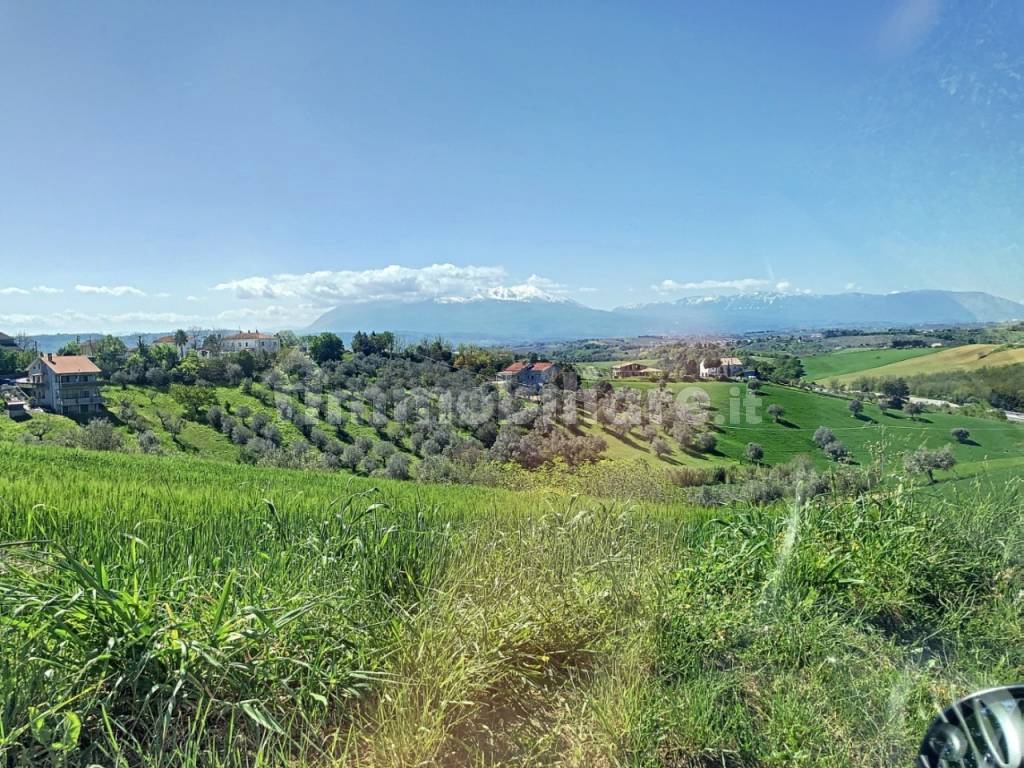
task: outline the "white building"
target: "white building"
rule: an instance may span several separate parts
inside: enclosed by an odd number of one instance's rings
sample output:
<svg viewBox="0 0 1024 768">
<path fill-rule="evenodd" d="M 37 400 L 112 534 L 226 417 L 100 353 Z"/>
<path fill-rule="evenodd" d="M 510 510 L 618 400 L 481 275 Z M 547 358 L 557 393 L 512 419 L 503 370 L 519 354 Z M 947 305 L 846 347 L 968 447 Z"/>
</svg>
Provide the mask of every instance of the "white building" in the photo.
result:
<svg viewBox="0 0 1024 768">
<path fill-rule="evenodd" d="M 703 359 L 700 361 L 699 372 L 700 378 L 708 379 L 723 378 L 730 378 L 740 376 L 743 372 L 743 366 L 741 360 L 736 357 L 724 357 L 717 360 L 713 359 Z M 719 363 L 715 366 L 708 363 Z"/>
<path fill-rule="evenodd" d="M 28 368 L 28 382 L 32 391 L 32 400 L 37 405 L 59 414 L 69 416 L 82 416 L 103 411 L 103 401 L 100 395 L 98 377 L 101 371 L 89 358 L 81 355 L 62 356 L 50 354 L 39 356 Z"/>
<path fill-rule="evenodd" d="M 224 337 L 221 341 L 223 352 L 232 353 L 247 350 L 251 352 L 262 351 L 273 354 L 277 352 L 280 346 L 278 339 L 274 336 L 258 332 L 247 331 Z"/>
</svg>

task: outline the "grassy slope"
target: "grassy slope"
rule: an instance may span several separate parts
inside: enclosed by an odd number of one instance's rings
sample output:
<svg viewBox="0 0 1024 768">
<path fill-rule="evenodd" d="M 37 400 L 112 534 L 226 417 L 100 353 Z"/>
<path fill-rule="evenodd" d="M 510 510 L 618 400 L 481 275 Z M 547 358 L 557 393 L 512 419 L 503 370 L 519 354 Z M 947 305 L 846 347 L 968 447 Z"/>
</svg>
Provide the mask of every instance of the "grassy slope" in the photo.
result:
<svg viewBox="0 0 1024 768">
<path fill-rule="evenodd" d="M 723 382 L 681 383 L 669 384 L 669 389 L 677 394 L 686 390 L 707 392 L 714 409 L 718 440 L 717 455 L 703 456 L 674 452 L 672 460 L 683 464 L 707 466 L 727 460 L 744 461 L 748 442 L 759 442 L 765 450 L 765 462 L 783 463 L 799 454 L 808 454 L 820 467 L 829 464 L 811 438 L 819 426 L 829 426 L 850 450 L 856 461 L 868 461 L 874 448 L 883 448 L 890 457 L 923 445 L 935 448 L 951 443 L 960 465 L 954 473 L 975 474 L 991 459 L 1013 467 L 1024 468 L 1024 427 L 1011 423 L 932 412 L 915 421 L 896 411 L 889 411 L 884 417 L 876 405 L 867 404 L 862 418 L 856 419 L 849 414 L 847 399 L 776 385 L 765 385 L 757 399 L 758 406 L 751 419 L 744 402 L 747 388 L 743 384 Z M 609 457 L 614 458 L 642 458 L 657 463 L 642 440 L 635 438 L 625 442 L 591 425 L 590 432 L 603 436 L 609 444 Z M 953 427 L 965 427 L 971 432 L 972 443 L 964 445 L 952 442 L 949 433 Z M 767 413 L 767 406 L 774 402 L 784 407 L 785 415 L 781 423 L 775 423 Z M 642 389 L 657 386 L 644 382 L 629 382 L 621 385 Z"/>
<path fill-rule="evenodd" d="M 972 370 L 983 367 L 1024 363 L 1024 347 L 1014 348 L 991 344 L 974 344 L 940 351 L 920 357 L 893 363 L 861 372 L 848 373 L 835 377 L 842 383 L 849 384 L 864 373 L 873 377 L 903 377 L 919 374 L 936 373 L 954 370 Z"/>
<path fill-rule="evenodd" d="M 826 382 L 834 377 L 852 373 L 857 373 L 891 364 L 932 354 L 937 354 L 939 350 L 927 348 L 901 349 L 886 348 L 882 349 L 847 349 L 825 354 L 809 356 L 801 359 L 805 369 L 805 379 L 812 381 Z"/>
<path fill-rule="evenodd" d="M 0 686 L 17 694 L 0 714 L 12 762 L 165 765 L 335 765 L 368 768 L 415 765 L 684 766 L 906 766 L 929 717 L 957 694 L 1024 675 L 1024 645 L 1005 642 L 1024 633 L 1017 595 L 1024 582 L 1018 559 L 1024 543 L 1022 499 L 1007 488 L 999 498 L 972 497 L 967 504 L 901 492 L 863 504 L 825 501 L 803 509 L 719 510 L 713 515 L 646 505 L 625 508 L 527 493 L 371 481 L 339 474 L 256 469 L 177 456 L 147 457 L 8 445 L 0 454 L 1 540 L 22 542 L 4 547 L 0 602 L 18 606 L 18 621 L 0 622 Z M 68 754 L 49 754 L 29 734 L 28 712 L 35 705 L 42 728 L 59 729 L 64 712 L 76 712 L 82 733 Z M 159 739 L 162 718 L 169 718 L 169 741 Z M 94 575 L 104 586 L 82 589 Z"/>
</svg>

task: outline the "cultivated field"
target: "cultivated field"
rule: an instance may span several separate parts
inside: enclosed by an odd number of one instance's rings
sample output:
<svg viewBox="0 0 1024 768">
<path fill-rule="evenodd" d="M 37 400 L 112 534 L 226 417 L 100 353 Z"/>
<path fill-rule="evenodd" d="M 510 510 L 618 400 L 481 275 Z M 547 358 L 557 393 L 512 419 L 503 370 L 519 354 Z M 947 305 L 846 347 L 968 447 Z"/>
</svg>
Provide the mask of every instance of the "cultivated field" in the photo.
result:
<svg viewBox="0 0 1024 768">
<path fill-rule="evenodd" d="M 847 374 L 867 371 L 891 364 L 938 353 L 938 349 L 924 348 L 910 348 L 904 349 L 883 348 L 879 349 L 846 349 L 824 354 L 801 358 L 805 371 L 805 379 L 811 381 L 826 382 L 835 377 Z"/>
<path fill-rule="evenodd" d="M 1014 482 L 994 497 L 974 495 L 969 506 L 902 490 L 864 503 L 824 500 L 804 508 L 735 509 L 710 515 L 687 508 L 613 505 L 483 489 L 380 482 L 327 473 L 267 470 L 175 457 L 133 456 L 8 445 L 0 457 L 4 555 L 0 570 L 0 679 L 7 701 L 0 720 L 0 750 L 16 765 L 30 760 L 75 765 L 494 765 L 905 765 L 934 707 L 971 688 L 1017 679 L 1024 673 L 1024 647 L 1004 640 L 1024 634 L 1018 605 L 1024 510 Z"/>
<path fill-rule="evenodd" d="M 850 372 L 835 376 L 824 377 L 829 381 L 835 379 L 844 384 L 850 384 L 863 374 L 873 377 L 897 378 L 921 374 L 938 373 L 957 370 L 968 371 L 984 367 L 995 367 L 1020 363 L 1024 363 L 1024 347 L 1012 347 L 990 344 L 974 344 L 939 351 L 869 369 Z"/>
</svg>

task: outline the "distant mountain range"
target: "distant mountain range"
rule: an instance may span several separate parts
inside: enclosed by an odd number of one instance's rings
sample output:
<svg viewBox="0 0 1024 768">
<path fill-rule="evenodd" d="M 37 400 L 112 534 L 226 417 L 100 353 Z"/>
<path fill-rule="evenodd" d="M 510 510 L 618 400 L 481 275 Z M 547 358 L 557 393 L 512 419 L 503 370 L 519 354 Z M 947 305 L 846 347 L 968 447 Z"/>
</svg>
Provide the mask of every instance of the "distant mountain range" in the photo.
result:
<svg viewBox="0 0 1024 768">
<path fill-rule="evenodd" d="M 391 330 L 407 338 L 440 335 L 454 340 L 496 343 L 668 334 L 737 333 L 841 327 L 885 327 L 982 323 L 1024 319 L 1024 304 L 982 293 L 928 290 L 883 294 L 848 293 L 832 295 L 761 293 L 683 299 L 603 310 L 590 308 L 573 301 L 536 299 L 517 301 L 486 299 L 456 301 L 384 302 L 344 305 L 326 312 L 309 327 L 309 332 L 329 330 L 347 335 L 356 330 Z"/>
</svg>

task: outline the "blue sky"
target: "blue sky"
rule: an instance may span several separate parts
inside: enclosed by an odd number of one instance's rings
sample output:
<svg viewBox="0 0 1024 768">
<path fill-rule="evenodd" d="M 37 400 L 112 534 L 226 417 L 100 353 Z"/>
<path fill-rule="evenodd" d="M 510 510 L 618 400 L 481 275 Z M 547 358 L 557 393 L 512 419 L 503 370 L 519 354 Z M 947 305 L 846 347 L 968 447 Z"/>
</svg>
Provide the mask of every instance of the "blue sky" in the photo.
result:
<svg viewBox="0 0 1024 768">
<path fill-rule="evenodd" d="M 558 296 L 600 307 L 730 291 L 884 291 L 920 288 L 971 289 L 1024 300 L 1024 13 L 1019 2 L 956 3 L 945 0 L 864 1 L 856 3 L 505 2 L 483 3 L 0 3 L 0 330 L 164 330 L 178 325 L 300 327 L 335 303 L 393 298 Z"/>
</svg>

